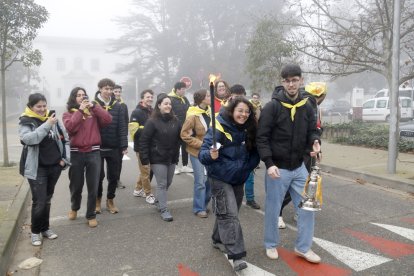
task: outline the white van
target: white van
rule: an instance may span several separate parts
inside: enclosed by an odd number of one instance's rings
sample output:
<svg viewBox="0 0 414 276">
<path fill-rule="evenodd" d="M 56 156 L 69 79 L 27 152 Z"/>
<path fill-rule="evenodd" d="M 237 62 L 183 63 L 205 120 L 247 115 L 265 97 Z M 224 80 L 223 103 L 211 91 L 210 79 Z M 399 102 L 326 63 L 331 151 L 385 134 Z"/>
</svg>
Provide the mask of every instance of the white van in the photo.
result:
<svg viewBox="0 0 414 276">
<path fill-rule="evenodd" d="M 410 87 L 400 87 L 399 90 L 399 97 L 407 97 L 414 101 L 414 89 Z M 387 89 L 381 89 L 375 94 L 374 98 L 385 97 L 389 97 L 389 90 Z"/>
<path fill-rule="evenodd" d="M 363 121 L 389 121 L 390 116 L 389 97 L 378 97 L 380 98 L 375 98 L 368 100 L 363 103 L 362 112 L 362 117 Z M 412 120 L 413 116 L 412 100 L 407 97 L 400 97 L 399 102 L 401 114 L 401 120 Z"/>
</svg>

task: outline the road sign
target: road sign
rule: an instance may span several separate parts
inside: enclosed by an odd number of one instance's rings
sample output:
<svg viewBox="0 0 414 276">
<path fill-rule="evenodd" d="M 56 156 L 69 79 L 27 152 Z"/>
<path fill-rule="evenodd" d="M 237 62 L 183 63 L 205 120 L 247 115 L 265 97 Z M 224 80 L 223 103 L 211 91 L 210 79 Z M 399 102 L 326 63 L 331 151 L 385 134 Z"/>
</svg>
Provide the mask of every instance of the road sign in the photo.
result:
<svg viewBox="0 0 414 276">
<path fill-rule="evenodd" d="M 184 82 L 186 85 L 186 89 L 190 89 L 192 86 L 192 79 L 191 81 L 190 77 L 187 77 L 185 76 L 181 78 L 180 81 L 180 82 Z"/>
</svg>

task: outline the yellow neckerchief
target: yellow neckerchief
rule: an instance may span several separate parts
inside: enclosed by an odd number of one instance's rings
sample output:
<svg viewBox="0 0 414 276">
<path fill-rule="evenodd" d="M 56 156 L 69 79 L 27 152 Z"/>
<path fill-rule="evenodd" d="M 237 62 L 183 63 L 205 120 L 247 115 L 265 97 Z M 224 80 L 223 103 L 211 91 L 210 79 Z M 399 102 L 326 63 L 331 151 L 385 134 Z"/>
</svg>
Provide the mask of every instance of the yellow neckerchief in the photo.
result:
<svg viewBox="0 0 414 276">
<path fill-rule="evenodd" d="M 188 117 L 194 115 L 194 116 L 198 116 L 203 114 L 207 114 L 209 117 L 211 113 L 211 109 L 209 107 L 205 110 L 201 108 L 198 106 L 190 106 L 188 110 L 187 111 L 186 116 Z"/>
<path fill-rule="evenodd" d="M 83 113 L 86 114 L 87 116 L 91 116 L 90 112 L 88 108 L 85 108 L 83 111 L 83 112 L 80 110 L 83 115 Z M 75 112 L 79 110 L 80 109 L 73 108 L 69 110 L 72 112 Z M 85 119 L 85 116 L 83 116 L 83 119 Z"/>
<path fill-rule="evenodd" d="M 300 107 L 306 104 L 308 98 L 306 98 L 293 105 L 283 102 L 279 102 L 285 107 L 291 109 L 291 120 L 294 121 L 294 117 L 296 112 L 296 108 Z"/>
<path fill-rule="evenodd" d="M 223 133 L 226 137 L 228 139 L 232 142 L 232 138 L 231 134 L 225 131 L 223 127 L 219 122 L 217 119 L 215 120 L 216 128 L 217 130 Z"/>
<path fill-rule="evenodd" d="M 36 118 L 44 122 L 45 121 L 49 118 L 48 113 L 49 115 L 49 110 L 46 110 L 46 116 L 43 116 L 39 115 L 33 111 L 28 107 L 26 107 L 24 112 L 20 115 L 23 116 L 25 116 L 33 118 Z"/>
<path fill-rule="evenodd" d="M 172 90 L 168 95 L 168 96 L 180 99 L 184 105 L 186 103 L 183 97 L 182 97 L 177 94 L 176 93 L 174 89 L 172 89 Z"/>
<path fill-rule="evenodd" d="M 100 105 L 107 111 L 109 111 L 117 102 L 117 100 L 114 100 L 111 105 L 106 105 L 102 106 L 99 102 L 100 101 L 96 101 L 94 102 Z"/>
<path fill-rule="evenodd" d="M 124 101 L 121 96 L 119 100 L 118 98 L 117 100 L 120 104 L 124 103 Z"/>
<path fill-rule="evenodd" d="M 253 99 L 248 100 L 251 102 L 255 110 L 258 108 L 260 109 L 262 106 L 261 107 L 261 102 L 260 101 L 256 104 Z"/>
</svg>

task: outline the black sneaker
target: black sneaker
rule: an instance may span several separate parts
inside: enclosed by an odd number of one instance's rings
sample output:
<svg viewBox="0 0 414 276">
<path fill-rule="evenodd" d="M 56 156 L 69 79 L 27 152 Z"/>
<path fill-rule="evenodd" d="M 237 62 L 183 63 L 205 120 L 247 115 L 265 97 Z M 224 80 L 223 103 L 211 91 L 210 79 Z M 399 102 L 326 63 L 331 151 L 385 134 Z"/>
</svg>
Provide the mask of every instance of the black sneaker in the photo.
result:
<svg viewBox="0 0 414 276">
<path fill-rule="evenodd" d="M 251 201 L 246 201 L 246 205 L 254 209 L 260 209 L 260 205 L 253 200 Z"/>
<path fill-rule="evenodd" d="M 123 185 L 121 181 L 119 179 L 117 183 L 117 188 L 120 189 L 125 189 L 126 187 L 127 186 Z"/>
</svg>

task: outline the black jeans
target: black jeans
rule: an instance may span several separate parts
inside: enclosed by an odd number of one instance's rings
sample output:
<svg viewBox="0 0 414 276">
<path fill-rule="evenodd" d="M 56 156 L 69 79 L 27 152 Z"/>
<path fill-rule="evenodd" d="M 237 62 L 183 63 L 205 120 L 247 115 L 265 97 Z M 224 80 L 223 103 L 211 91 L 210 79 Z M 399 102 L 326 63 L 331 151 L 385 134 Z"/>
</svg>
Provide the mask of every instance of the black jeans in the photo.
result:
<svg viewBox="0 0 414 276">
<path fill-rule="evenodd" d="M 55 186 L 61 174 L 62 168 L 60 165 L 54 165 L 45 167 L 39 166 L 37 173 L 37 180 L 27 179 L 30 185 L 32 196 L 31 224 L 31 232 L 35 234 L 49 230 L 49 221 L 51 204 L 51 200 L 54 193 Z"/>
<path fill-rule="evenodd" d="M 86 176 L 86 182 L 88 193 L 86 216 L 86 219 L 90 220 L 96 217 L 95 209 L 101 166 L 101 157 L 99 151 L 93 151 L 91 152 L 71 152 L 71 162 L 72 164 L 69 170 L 69 178 L 70 182 L 69 187 L 71 195 L 71 210 L 77 211 L 80 209 L 82 197 L 82 192 Z"/>
<path fill-rule="evenodd" d="M 107 150 L 100 150 L 101 160 L 101 165 L 100 178 L 98 188 L 98 192 L 97 197 L 102 199 L 103 189 L 103 180 L 105 177 L 104 161 L 106 161 L 107 167 L 106 165 L 106 169 L 108 184 L 107 195 L 107 199 L 111 199 L 115 198 L 115 193 L 117 186 L 118 177 L 119 169 L 119 149 L 117 148 Z"/>
<path fill-rule="evenodd" d="M 118 150 L 119 165 L 118 168 L 119 168 L 117 178 L 117 180 L 120 180 L 120 178 L 122 170 L 122 161 L 124 154 L 123 156 L 123 151 L 120 147 Z"/>
<path fill-rule="evenodd" d="M 215 214 L 216 218 L 213 230 L 212 239 L 214 243 L 222 243 L 225 247 L 228 253 L 228 258 L 235 260 L 240 259 L 246 256 L 244 241 L 242 230 L 238 216 L 239 210 L 241 206 L 244 194 L 244 185 L 233 186 L 224 182 L 211 178 L 207 178 L 211 186 L 213 214 Z"/>
<path fill-rule="evenodd" d="M 183 166 L 187 166 L 188 164 L 188 158 L 189 160 L 188 154 L 186 150 L 186 143 L 184 141 L 180 141 L 181 154 L 182 160 L 182 164 Z"/>
</svg>

